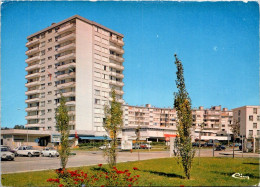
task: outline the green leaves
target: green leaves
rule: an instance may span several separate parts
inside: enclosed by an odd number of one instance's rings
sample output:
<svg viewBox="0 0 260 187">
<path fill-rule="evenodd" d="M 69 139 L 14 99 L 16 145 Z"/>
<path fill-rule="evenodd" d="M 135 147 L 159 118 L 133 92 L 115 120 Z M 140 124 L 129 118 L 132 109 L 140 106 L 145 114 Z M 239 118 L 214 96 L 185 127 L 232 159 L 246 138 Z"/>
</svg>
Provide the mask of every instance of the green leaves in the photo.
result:
<svg viewBox="0 0 260 187">
<path fill-rule="evenodd" d="M 177 125 L 178 133 L 179 137 L 176 138 L 176 140 L 175 144 L 177 149 L 177 155 L 181 160 L 182 165 L 186 176 L 189 180 L 192 162 L 193 159 L 195 154 L 195 150 L 193 148 L 192 149 L 190 128 L 192 127 L 192 122 L 191 101 L 188 93 L 186 90 L 184 78 L 183 74 L 184 70 L 181 61 L 178 59 L 176 53 L 175 56 L 175 63 L 177 67 L 177 71 L 176 74 L 177 76 L 176 85 L 178 89 L 178 93 L 174 93 L 175 100 L 174 98 L 174 106 L 177 112 Z"/>
</svg>

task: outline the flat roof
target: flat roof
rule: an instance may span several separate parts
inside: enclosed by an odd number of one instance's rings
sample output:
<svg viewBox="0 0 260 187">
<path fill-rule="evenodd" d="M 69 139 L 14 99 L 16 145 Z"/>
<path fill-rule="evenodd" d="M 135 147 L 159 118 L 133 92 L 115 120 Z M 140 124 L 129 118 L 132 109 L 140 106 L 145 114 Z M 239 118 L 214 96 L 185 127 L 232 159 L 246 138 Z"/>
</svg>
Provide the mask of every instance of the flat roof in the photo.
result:
<svg viewBox="0 0 260 187">
<path fill-rule="evenodd" d="M 74 19 L 78 19 L 92 25 L 94 25 L 104 29 L 108 31 L 118 35 L 122 37 L 124 37 L 124 35 L 108 28 L 100 24 L 93 21 L 87 19 L 83 17 L 78 15 L 75 15 L 62 21 L 57 23 L 55 23 L 48 27 L 35 33 L 28 36 L 27 39 L 28 39 L 37 35 L 43 32 L 47 31 L 56 27 L 64 23 Z"/>
</svg>

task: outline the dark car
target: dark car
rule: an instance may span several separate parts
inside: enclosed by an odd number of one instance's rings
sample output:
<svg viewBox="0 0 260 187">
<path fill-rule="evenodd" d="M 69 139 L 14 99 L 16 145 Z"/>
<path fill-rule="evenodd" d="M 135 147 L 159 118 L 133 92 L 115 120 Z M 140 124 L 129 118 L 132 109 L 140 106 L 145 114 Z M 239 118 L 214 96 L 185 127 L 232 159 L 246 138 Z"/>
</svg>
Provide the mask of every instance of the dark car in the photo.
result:
<svg viewBox="0 0 260 187">
<path fill-rule="evenodd" d="M 226 149 L 227 148 L 223 145 L 218 145 L 215 150 L 217 151 L 221 151 Z"/>
</svg>

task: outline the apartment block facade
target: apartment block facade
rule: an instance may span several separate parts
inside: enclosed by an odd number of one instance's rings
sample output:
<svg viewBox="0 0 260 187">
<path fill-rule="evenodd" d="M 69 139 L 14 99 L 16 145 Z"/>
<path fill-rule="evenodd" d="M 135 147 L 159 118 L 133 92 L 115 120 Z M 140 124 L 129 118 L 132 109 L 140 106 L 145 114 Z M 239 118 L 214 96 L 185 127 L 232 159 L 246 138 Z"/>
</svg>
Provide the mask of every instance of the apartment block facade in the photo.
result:
<svg viewBox="0 0 260 187">
<path fill-rule="evenodd" d="M 233 109 L 234 121 L 234 122 L 238 122 L 240 125 L 240 135 L 247 139 L 251 139 L 255 138 L 259 139 L 260 137 L 260 106 L 242 106 L 244 107 L 240 107 Z"/>
<path fill-rule="evenodd" d="M 165 134 L 169 135 L 173 135 L 177 134 L 177 114 L 175 108 L 160 108 L 152 106 L 148 104 L 145 106 L 134 106 L 124 105 L 124 122 L 123 135 L 135 137 L 135 129 L 139 126 L 141 130 L 140 134 L 143 139 L 147 139 L 151 140 L 154 139 L 161 140 L 165 138 Z M 231 128 L 233 121 L 233 112 L 225 108 L 221 109 L 221 106 L 214 106 L 209 109 L 204 109 L 201 105 L 201 107 L 192 109 L 192 113 L 193 123 L 191 130 L 193 141 L 199 140 L 199 134 L 201 134 L 201 140 L 208 140 L 212 139 L 225 140 L 230 140 L 230 136 L 232 133 Z"/>
<path fill-rule="evenodd" d="M 70 130 L 93 133 L 98 132 L 104 134 L 103 124 L 104 112 L 104 105 L 109 103 L 111 99 L 111 89 L 114 88 L 116 92 L 116 96 L 119 102 L 124 103 L 123 96 L 124 77 L 123 72 L 124 68 L 123 64 L 124 60 L 123 56 L 124 52 L 123 47 L 124 46 L 123 35 L 106 27 L 77 15 L 76 15 L 58 23 L 54 23 L 50 26 L 42 30 L 27 37 L 28 42 L 26 44 L 27 49 L 26 54 L 29 57 L 25 60 L 28 65 L 25 69 L 28 73 L 25 77 L 27 80 L 26 102 L 27 106 L 26 110 L 27 114 L 26 118 L 27 122 L 26 126 L 30 129 L 41 130 L 55 131 L 55 112 L 59 104 L 61 93 L 66 99 L 66 104 L 68 108 L 70 121 L 69 120 Z"/>
</svg>

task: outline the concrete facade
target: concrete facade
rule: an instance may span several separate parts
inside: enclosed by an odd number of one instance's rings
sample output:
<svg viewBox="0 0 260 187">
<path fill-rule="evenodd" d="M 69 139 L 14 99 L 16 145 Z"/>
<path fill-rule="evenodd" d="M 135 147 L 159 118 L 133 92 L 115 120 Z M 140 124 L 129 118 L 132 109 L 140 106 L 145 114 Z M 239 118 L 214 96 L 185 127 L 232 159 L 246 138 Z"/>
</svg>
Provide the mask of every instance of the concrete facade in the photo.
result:
<svg viewBox="0 0 260 187">
<path fill-rule="evenodd" d="M 28 57 L 25 62 L 29 65 L 26 68 L 27 74 L 25 77 L 27 81 L 26 85 L 27 89 L 26 93 L 27 97 L 26 101 L 27 105 L 26 110 L 27 114 L 26 118 L 27 122 L 26 127 L 30 129 L 55 131 L 55 113 L 56 109 L 59 105 L 59 100 L 62 94 L 66 98 L 70 119 L 70 130 L 79 132 L 94 132 L 100 135 L 106 135 L 103 125 L 104 111 L 103 113 L 104 104 L 108 104 L 111 99 L 111 90 L 113 87 L 116 91 L 116 96 L 119 102 L 124 103 L 123 96 L 124 77 L 123 72 L 123 56 L 124 52 L 123 47 L 123 35 L 105 27 L 99 24 L 76 15 L 61 22 L 52 24 L 51 26 L 27 37 L 28 41 L 25 46 L 29 49 L 25 52 Z"/>
</svg>

